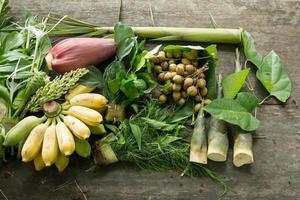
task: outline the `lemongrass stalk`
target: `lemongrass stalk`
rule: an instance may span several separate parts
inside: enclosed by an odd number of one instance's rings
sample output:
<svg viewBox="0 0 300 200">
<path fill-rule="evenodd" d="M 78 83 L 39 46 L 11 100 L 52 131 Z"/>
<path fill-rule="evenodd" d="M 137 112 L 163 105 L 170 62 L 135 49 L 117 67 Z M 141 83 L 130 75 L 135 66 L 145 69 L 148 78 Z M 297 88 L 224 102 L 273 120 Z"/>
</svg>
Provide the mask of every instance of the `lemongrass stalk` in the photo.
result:
<svg viewBox="0 0 300 200">
<path fill-rule="evenodd" d="M 133 30 L 138 37 L 151 39 L 159 41 L 181 41 L 196 42 L 219 43 L 237 44 L 241 43 L 241 37 L 242 29 L 240 28 L 235 29 L 223 28 L 193 28 L 171 27 L 132 27 Z M 104 36 L 108 34 L 112 34 L 114 31 L 114 27 L 98 27 L 89 23 L 84 22 L 70 17 L 66 17 L 61 24 L 56 27 L 50 34 L 58 36 L 61 35 L 83 35 Z M 52 20 L 57 21 L 60 19 L 56 17 L 48 17 Z M 53 27 L 53 24 L 47 23 L 49 28 Z"/>
<path fill-rule="evenodd" d="M 191 140 L 190 153 L 190 162 L 194 162 L 203 164 L 207 164 L 207 138 L 205 130 L 205 120 L 204 111 L 202 107 L 198 113 L 195 123 Z"/>
<path fill-rule="evenodd" d="M 246 132 L 237 127 L 236 131 L 235 129 L 234 139 L 233 158 L 233 164 L 237 167 L 243 166 L 243 165 L 252 163 L 254 162 L 253 155 L 252 145 L 253 141 L 252 137 L 252 133 Z M 236 67 L 235 71 L 237 72 L 241 71 L 241 66 L 239 62 L 239 53 L 237 48 L 236 51 Z"/>
<path fill-rule="evenodd" d="M 209 159 L 214 161 L 221 162 L 226 161 L 227 157 L 228 147 L 228 138 L 226 126 L 225 122 L 222 120 L 217 119 L 213 117 L 212 116 L 210 123 L 210 128 L 208 134 L 208 151 L 207 155 Z M 218 98 L 222 97 L 221 75 L 219 75 L 218 86 Z"/>
</svg>

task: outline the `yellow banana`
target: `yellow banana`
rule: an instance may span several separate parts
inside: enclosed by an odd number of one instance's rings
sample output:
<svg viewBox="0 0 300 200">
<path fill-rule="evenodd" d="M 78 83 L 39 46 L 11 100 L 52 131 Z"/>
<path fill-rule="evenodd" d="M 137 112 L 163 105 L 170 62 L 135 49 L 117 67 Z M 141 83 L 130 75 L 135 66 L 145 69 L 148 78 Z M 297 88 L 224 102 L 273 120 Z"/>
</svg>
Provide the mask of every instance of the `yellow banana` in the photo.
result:
<svg viewBox="0 0 300 200">
<path fill-rule="evenodd" d="M 79 94 L 86 93 L 88 93 L 94 90 L 95 88 L 96 87 L 92 87 L 86 86 L 82 84 L 79 84 L 75 86 L 75 87 L 68 91 L 69 92 L 65 95 L 65 99 L 69 101 L 71 99 L 75 96 Z"/>
<path fill-rule="evenodd" d="M 35 127 L 41 123 L 46 119 L 45 117 L 39 118 L 38 118 L 34 116 L 29 116 L 23 119 L 12 128 L 9 131 L 6 135 L 5 139 L 3 143 L 4 146 L 10 146 L 15 145 L 21 141 L 25 139 L 32 130 Z"/>
<path fill-rule="evenodd" d="M 35 157 L 34 162 L 35 170 L 38 171 L 39 171 L 46 167 L 44 162 L 42 158 L 42 154 L 40 153 Z"/>
<path fill-rule="evenodd" d="M 98 123 L 101 123 L 103 119 L 101 114 L 98 112 L 92 109 L 81 106 L 71 106 L 69 110 L 66 113 L 73 116 L 77 118 L 86 124 L 92 126 L 96 126 L 100 124 Z"/>
<path fill-rule="evenodd" d="M 55 166 L 56 166 L 59 172 L 65 171 L 63 170 L 68 166 L 69 162 L 69 158 L 64 155 L 61 153 L 60 153 L 57 158 L 56 163 L 55 161 Z"/>
<path fill-rule="evenodd" d="M 76 118 L 72 116 L 69 115 L 64 117 L 64 122 L 65 124 L 71 131 L 76 137 L 82 140 L 83 140 L 89 137 L 91 133 L 90 130 L 83 122 Z"/>
<path fill-rule="evenodd" d="M 30 133 L 23 146 L 21 153 L 23 162 L 27 162 L 31 161 L 37 156 L 40 151 L 45 132 L 48 126 L 49 125 L 43 124 L 39 124 L 41 125 L 36 126 Z"/>
<path fill-rule="evenodd" d="M 75 150 L 75 143 L 74 138 L 71 132 L 70 131 L 63 122 L 58 122 L 56 126 L 56 131 L 58 143 L 59 148 L 61 153 L 65 155 L 66 156 L 71 155 Z"/>
<path fill-rule="evenodd" d="M 92 93 L 82 93 L 84 94 L 79 94 L 70 99 L 70 104 L 73 106 L 82 106 L 90 108 L 98 111 L 101 113 L 102 113 L 106 110 L 108 101 L 103 95 Z"/>
<path fill-rule="evenodd" d="M 46 166 L 51 166 L 55 161 L 58 155 L 58 143 L 56 133 L 56 129 L 55 125 L 50 125 L 46 130 L 43 141 L 42 152 L 42 159 L 44 162 Z"/>
</svg>

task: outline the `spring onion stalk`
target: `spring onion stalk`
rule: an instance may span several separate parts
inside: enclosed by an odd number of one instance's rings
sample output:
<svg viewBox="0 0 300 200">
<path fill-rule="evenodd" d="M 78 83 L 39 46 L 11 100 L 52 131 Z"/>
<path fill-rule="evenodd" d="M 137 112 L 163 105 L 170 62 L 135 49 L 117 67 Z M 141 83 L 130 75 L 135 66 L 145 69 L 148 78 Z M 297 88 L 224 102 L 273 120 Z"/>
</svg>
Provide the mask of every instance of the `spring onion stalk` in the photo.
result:
<svg viewBox="0 0 300 200">
<path fill-rule="evenodd" d="M 196 119 L 191 140 L 190 153 L 190 162 L 194 162 L 203 164 L 207 164 L 207 138 L 205 130 L 205 120 L 204 111 L 202 107 L 198 113 L 197 118 L 198 119 Z"/>
<path fill-rule="evenodd" d="M 226 126 L 225 122 L 222 120 L 217 119 L 213 117 L 212 116 L 210 123 L 210 128 L 208 134 L 208 150 L 207 155 L 209 159 L 214 161 L 221 162 L 226 161 L 227 157 L 228 147 L 228 138 Z M 218 98 L 221 98 L 222 96 L 221 75 L 219 76 L 218 85 Z"/>
<path fill-rule="evenodd" d="M 135 33 L 138 37 L 151 39 L 159 41 L 177 41 L 200 42 L 216 43 L 239 44 L 241 41 L 241 37 L 242 29 L 210 28 L 190 28 L 168 27 L 132 27 Z M 94 36 L 103 36 L 113 34 L 115 28 L 111 27 L 99 27 L 89 23 L 80 20 L 65 16 L 63 20 L 59 17 L 52 16 L 48 16 L 49 20 L 48 26 L 49 30 L 52 29 L 51 34 L 57 36 L 75 35 Z M 53 28 L 59 20 L 62 22 Z"/>
<path fill-rule="evenodd" d="M 254 162 L 253 155 L 252 145 L 253 141 L 252 134 L 248 132 L 244 131 L 238 127 L 236 127 L 234 138 L 233 158 L 233 163 L 237 168 L 246 164 L 250 164 Z M 239 54 L 237 49 L 236 54 L 236 67 L 235 71 L 237 72 L 241 71 L 241 66 L 239 62 Z"/>
</svg>

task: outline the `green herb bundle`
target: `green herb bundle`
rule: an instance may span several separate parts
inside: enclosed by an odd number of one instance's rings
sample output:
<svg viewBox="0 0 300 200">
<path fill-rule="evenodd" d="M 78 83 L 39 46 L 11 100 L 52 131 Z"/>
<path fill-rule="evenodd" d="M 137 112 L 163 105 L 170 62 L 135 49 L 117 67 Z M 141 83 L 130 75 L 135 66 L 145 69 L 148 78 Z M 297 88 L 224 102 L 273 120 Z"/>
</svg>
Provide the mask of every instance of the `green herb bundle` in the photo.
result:
<svg viewBox="0 0 300 200">
<path fill-rule="evenodd" d="M 118 160 L 128 162 L 135 164 L 140 168 L 148 170 L 162 171 L 169 170 L 176 170 L 182 172 L 182 175 L 193 176 L 207 176 L 220 183 L 224 188 L 224 192 L 226 192 L 227 188 L 223 181 L 213 172 L 202 165 L 189 162 L 190 143 L 183 134 L 184 130 L 190 131 L 191 129 L 183 123 L 193 114 L 192 107 L 188 104 L 183 107 L 174 110 L 172 106 L 162 108 L 157 100 L 151 99 L 141 104 L 137 107 L 134 106 L 137 112 L 123 122 L 119 126 L 107 125 L 107 126 L 116 136 L 114 140 L 103 141 L 110 144 L 118 159 Z"/>
</svg>

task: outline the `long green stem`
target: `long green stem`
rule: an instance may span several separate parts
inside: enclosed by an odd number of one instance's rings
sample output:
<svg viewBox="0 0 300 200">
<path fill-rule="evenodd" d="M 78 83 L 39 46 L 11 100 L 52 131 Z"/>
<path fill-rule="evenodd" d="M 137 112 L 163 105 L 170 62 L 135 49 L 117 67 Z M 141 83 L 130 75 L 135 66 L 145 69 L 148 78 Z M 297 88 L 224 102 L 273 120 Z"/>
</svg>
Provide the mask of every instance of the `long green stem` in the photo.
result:
<svg viewBox="0 0 300 200">
<path fill-rule="evenodd" d="M 212 116 L 210 123 L 210 128 L 208 134 L 208 152 L 207 154 L 209 159 L 215 161 L 220 161 L 218 162 L 226 161 L 227 157 L 228 147 L 228 138 L 225 121 L 217 119 L 213 117 Z M 218 85 L 218 98 L 219 98 L 223 97 L 222 96 L 222 95 L 221 75 L 219 76 Z"/>
<path fill-rule="evenodd" d="M 197 42 L 220 43 L 237 44 L 241 43 L 241 38 L 242 28 L 235 29 L 223 28 L 190 28 L 168 27 L 132 27 L 132 28 L 137 36 L 143 38 L 147 38 L 160 41 L 182 41 Z M 104 36 L 108 34 L 112 34 L 114 31 L 114 27 L 98 27 L 88 23 L 83 22 L 79 20 L 69 17 L 65 17 L 61 24 L 56 27 L 50 34 L 57 35 L 80 35 L 87 34 L 96 36 Z M 59 18 L 53 17 L 48 17 L 55 22 L 59 20 Z M 52 28 L 53 24 L 49 23 L 47 27 Z"/>
</svg>

